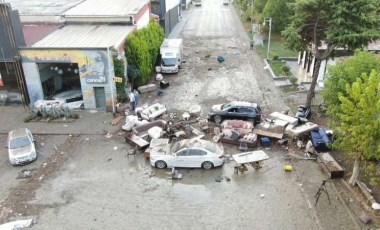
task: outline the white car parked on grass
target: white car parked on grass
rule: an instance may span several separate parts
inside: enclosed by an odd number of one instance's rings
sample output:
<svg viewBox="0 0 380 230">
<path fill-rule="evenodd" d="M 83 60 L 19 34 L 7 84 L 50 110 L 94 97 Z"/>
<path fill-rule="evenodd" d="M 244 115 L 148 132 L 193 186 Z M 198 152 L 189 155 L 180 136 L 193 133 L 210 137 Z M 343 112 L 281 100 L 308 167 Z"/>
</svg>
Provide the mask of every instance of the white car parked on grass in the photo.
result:
<svg viewBox="0 0 380 230">
<path fill-rule="evenodd" d="M 31 132 L 26 128 L 19 128 L 21 129 L 14 130 L 9 132 L 8 137 L 8 147 L 9 159 L 12 165 L 18 165 L 25 164 L 31 162 L 36 159 L 37 155 L 34 142 L 33 136 Z"/>
<path fill-rule="evenodd" d="M 186 139 L 177 142 L 173 144 L 162 145 L 155 147 L 151 150 L 150 157 L 150 163 L 153 167 L 162 168 L 182 167 L 211 169 L 211 168 L 223 165 L 224 161 L 224 154 L 223 146 L 209 141 L 198 139 Z"/>
</svg>

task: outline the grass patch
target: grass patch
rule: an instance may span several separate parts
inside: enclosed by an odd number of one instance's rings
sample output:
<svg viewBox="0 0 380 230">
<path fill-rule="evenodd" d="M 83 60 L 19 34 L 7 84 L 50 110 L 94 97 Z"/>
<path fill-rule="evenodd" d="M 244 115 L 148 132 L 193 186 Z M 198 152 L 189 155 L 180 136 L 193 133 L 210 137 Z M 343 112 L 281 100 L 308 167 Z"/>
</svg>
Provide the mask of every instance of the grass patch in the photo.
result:
<svg viewBox="0 0 380 230">
<path fill-rule="evenodd" d="M 298 56 L 298 52 L 292 51 L 285 47 L 281 37 L 280 34 L 272 33 L 271 36 L 270 46 L 269 53 L 269 59 L 273 58 L 274 56 L 285 57 L 296 57 Z M 256 46 L 256 51 L 264 58 L 266 58 L 267 51 L 268 45 L 268 40 L 265 40 L 263 45 Z"/>
<path fill-rule="evenodd" d="M 276 76 L 290 76 L 292 75 L 290 69 L 286 64 L 286 63 L 280 60 L 270 60 L 269 63 L 271 67 L 272 70 Z"/>
</svg>

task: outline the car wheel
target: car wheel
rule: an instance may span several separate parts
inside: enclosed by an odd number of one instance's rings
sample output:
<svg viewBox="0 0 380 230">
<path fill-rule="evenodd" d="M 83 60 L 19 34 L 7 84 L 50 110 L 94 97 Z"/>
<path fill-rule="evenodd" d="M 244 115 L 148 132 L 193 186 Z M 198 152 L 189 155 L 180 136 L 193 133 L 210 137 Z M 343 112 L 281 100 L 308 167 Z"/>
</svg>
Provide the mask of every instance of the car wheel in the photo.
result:
<svg viewBox="0 0 380 230">
<path fill-rule="evenodd" d="M 162 169 L 166 168 L 167 166 L 166 162 L 160 160 L 155 163 L 155 164 L 157 168 Z"/>
<path fill-rule="evenodd" d="M 214 116 L 214 121 L 217 123 L 221 123 L 222 120 L 221 116 L 217 115 Z"/>
<path fill-rule="evenodd" d="M 202 163 L 202 168 L 208 170 L 208 169 L 212 169 L 214 166 L 212 162 L 207 161 Z"/>
</svg>

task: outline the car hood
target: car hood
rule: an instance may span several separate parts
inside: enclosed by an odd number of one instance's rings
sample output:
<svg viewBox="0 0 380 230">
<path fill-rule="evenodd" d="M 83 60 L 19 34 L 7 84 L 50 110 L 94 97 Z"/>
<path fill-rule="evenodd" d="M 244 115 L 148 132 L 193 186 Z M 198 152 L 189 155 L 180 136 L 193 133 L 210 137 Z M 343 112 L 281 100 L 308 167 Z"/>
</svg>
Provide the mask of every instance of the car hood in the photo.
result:
<svg viewBox="0 0 380 230">
<path fill-rule="evenodd" d="M 31 153 L 33 151 L 33 147 L 31 146 L 25 146 L 25 147 L 14 149 L 9 149 L 9 153 L 13 156 L 19 156 Z"/>
<path fill-rule="evenodd" d="M 223 105 L 224 104 L 216 104 L 218 105 L 213 105 L 212 107 L 212 111 L 217 112 L 217 111 L 221 111 L 221 109 Z"/>
<path fill-rule="evenodd" d="M 153 148 L 150 153 L 150 156 L 171 156 L 170 150 L 171 144 L 168 144 L 164 145 L 160 145 Z"/>
</svg>

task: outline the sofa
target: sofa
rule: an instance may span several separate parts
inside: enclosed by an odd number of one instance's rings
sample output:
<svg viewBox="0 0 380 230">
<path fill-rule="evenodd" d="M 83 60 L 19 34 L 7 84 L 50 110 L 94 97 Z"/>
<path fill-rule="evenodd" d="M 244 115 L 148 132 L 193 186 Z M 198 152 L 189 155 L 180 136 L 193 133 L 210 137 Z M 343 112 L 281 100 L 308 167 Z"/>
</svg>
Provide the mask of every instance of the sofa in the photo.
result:
<svg viewBox="0 0 380 230">
<path fill-rule="evenodd" d="M 226 143 L 234 145 L 241 145 L 241 143 L 246 143 L 247 147 L 253 148 L 257 146 L 257 139 L 249 140 L 242 137 L 236 140 L 224 135 L 225 136 L 222 136 L 220 140 L 222 143 Z"/>
<path fill-rule="evenodd" d="M 315 129 L 311 130 L 311 140 L 314 147 L 317 152 L 325 152 L 330 150 L 329 146 L 328 146 L 331 142 L 331 140 L 326 131 L 326 129 L 322 128 L 317 128 L 319 129 Z"/>
<path fill-rule="evenodd" d="M 221 127 L 224 131 L 225 130 L 229 129 L 237 131 L 242 135 L 249 133 L 251 133 L 254 127 L 252 122 L 245 121 L 241 120 L 225 120 L 221 123 Z"/>
<path fill-rule="evenodd" d="M 148 130 L 154 127 L 157 127 L 162 128 L 163 131 L 164 129 L 165 131 L 167 122 L 163 120 L 158 120 L 154 121 L 138 126 L 132 128 L 132 133 L 133 133 L 138 136 L 143 136 L 148 134 Z"/>
<path fill-rule="evenodd" d="M 162 105 L 163 104 L 155 103 L 157 104 L 150 105 L 150 106 L 146 108 L 141 111 L 141 118 L 146 120 L 151 121 L 155 118 L 161 115 L 167 111 L 166 106 Z"/>
</svg>

